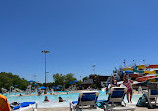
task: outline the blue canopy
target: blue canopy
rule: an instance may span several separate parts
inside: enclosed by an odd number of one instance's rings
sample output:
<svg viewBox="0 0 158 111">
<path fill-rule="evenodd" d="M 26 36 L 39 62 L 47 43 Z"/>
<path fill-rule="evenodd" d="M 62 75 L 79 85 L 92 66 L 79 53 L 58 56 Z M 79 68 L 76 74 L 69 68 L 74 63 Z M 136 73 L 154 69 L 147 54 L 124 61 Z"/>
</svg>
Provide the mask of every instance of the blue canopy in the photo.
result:
<svg viewBox="0 0 158 111">
<path fill-rule="evenodd" d="M 61 89 L 58 87 L 53 87 L 53 89 Z"/>
<path fill-rule="evenodd" d="M 75 80 L 72 82 L 75 83 L 79 81 Z"/>
<path fill-rule="evenodd" d="M 126 70 L 125 73 L 128 74 L 133 74 L 135 72 L 128 70 Z"/>
<path fill-rule="evenodd" d="M 34 84 L 33 86 L 38 86 L 38 84 Z"/>
<path fill-rule="evenodd" d="M 73 81 L 70 81 L 69 84 L 73 84 Z"/>
<path fill-rule="evenodd" d="M 77 80 L 73 80 L 75 81 L 70 81 L 69 84 L 72 84 L 78 82 Z"/>
<path fill-rule="evenodd" d="M 31 81 L 27 81 L 30 82 L 36 82 L 32 80 L 29 80 Z"/>
<path fill-rule="evenodd" d="M 13 87 L 17 87 L 19 85 L 13 85 Z"/>
<path fill-rule="evenodd" d="M 46 89 L 44 88 L 46 87 L 42 86 L 37 89 Z"/>
</svg>

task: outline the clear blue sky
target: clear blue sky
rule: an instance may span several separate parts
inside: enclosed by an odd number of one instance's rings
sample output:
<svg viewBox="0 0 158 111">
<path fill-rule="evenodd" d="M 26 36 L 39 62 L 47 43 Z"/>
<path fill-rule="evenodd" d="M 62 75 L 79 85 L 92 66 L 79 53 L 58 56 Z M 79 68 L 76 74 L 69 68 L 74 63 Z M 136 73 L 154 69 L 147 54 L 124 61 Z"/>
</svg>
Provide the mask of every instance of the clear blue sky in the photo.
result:
<svg viewBox="0 0 158 111">
<path fill-rule="evenodd" d="M 86 76 L 92 73 L 92 65 L 96 64 L 96 73 L 103 75 L 110 75 L 115 67 L 119 67 L 119 65 L 123 65 L 123 60 L 126 58 L 127 64 L 131 64 L 133 59 L 139 64 L 141 64 L 144 58 L 148 64 L 158 64 L 158 0 L 84 0 L 1 0 L 0 5 L 0 72 L 12 72 L 13 74 L 17 74 L 28 80 L 36 79 L 37 81 L 44 82 L 44 54 L 40 52 L 45 49 L 50 51 L 51 53 L 47 55 L 47 61 L 48 81 L 52 82 L 52 74 L 57 73 L 67 74 L 68 73 L 74 73 L 77 78 Z M 37 74 L 36 78 L 32 77 Z"/>
</svg>

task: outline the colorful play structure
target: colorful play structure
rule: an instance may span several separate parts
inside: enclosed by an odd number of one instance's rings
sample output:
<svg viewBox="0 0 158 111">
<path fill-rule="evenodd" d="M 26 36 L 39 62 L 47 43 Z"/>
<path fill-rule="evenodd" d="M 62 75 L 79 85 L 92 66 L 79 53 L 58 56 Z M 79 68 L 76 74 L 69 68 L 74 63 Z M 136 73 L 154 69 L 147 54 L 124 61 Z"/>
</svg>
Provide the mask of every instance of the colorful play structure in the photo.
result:
<svg viewBox="0 0 158 111">
<path fill-rule="evenodd" d="M 122 81 L 124 74 L 125 72 L 131 80 L 138 82 L 140 82 L 140 84 L 137 85 L 143 85 L 147 84 L 150 80 L 150 82 L 158 82 L 158 66 L 157 64 L 147 65 L 141 64 L 143 65 L 138 65 L 134 64 L 134 65 L 130 67 L 126 66 L 122 67 L 124 66 L 120 66 L 119 69 L 114 68 L 116 69 L 113 71 L 113 75 L 116 77 L 120 76 L 118 77 L 120 77 L 120 80 L 117 81 Z M 107 82 L 109 82 L 110 79 L 109 78 Z"/>
</svg>

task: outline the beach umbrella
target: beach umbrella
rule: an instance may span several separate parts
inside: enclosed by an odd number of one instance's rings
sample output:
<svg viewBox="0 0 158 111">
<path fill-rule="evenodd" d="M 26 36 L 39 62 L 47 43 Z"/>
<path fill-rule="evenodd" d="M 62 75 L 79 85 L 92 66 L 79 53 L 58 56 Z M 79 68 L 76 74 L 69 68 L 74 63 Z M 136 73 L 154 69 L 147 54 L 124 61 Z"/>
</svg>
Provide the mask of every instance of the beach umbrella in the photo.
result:
<svg viewBox="0 0 158 111">
<path fill-rule="evenodd" d="M 69 84 L 73 84 L 73 81 L 70 81 Z"/>
<path fill-rule="evenodd" d="M 13 87 L 17 87 L 19 85 L 13 85 Z"/>
<path fill-rule="evenodd" d="M 44 88 L 46 87 L 42 86 L 37 89 L 46 89 Z"/>
<path fill-rule="evenodd" d="M 75 80 L 71 82 L 76 83 L 79 81 Z"/>
<path fill-rule="evenodd" d="M 52 89 L 61 89 L 59 87 L 55 87 Z"/>
<path fill-rule="evenodd" d="M 33 86 L 38 86 L 38 84 L 34 84 Z"/>
<path fill-rule="evenodd" d="M 29 80 L 31 81 L 27 81 L 31 83 L 32 82 L 36 82 L 32 80 Z"/>
</svg>

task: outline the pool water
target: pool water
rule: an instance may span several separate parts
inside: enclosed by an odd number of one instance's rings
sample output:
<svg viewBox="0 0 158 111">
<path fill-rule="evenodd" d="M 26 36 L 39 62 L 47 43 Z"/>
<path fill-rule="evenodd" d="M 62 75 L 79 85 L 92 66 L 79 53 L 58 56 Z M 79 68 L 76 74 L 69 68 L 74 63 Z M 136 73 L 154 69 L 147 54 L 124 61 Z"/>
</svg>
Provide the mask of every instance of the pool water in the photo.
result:
<svg viewBox="0 0 158 111">
<path fill-rule="evenodd" d="M 66 94 L 52 95 L 47 95 L 47 96 L 50 101 L 51 102 L 43 102 L 45 98 L 45 95 L 37 96 L 7 96 L 9 103 L 16 102 L 26 102 L 37 101 L 39 105 L 37 106 L 41 108 L 42 108 L 46 107 L 44 108 L 49 107 L 49 108 L 52 107 L 69 107 L 69 102 L 72 101 L 77 101 L 78 99 L 79 93 L 68 93 L 70 94 Z M 106 92 L 99 91 L 99 95 L 98 100 L 107 100 L 108 96 L 107 94 L 106 96 Z M 136 104 L 140 96 L 141 98 L 141 95 L 133 95 L 132 101 L 135 105 Z M 58 99 L 60 97 L 62 97 L 65 102 L 60 102 L 59 104 Z M 127 102 L 126 96 L 125 98 L 125 102 Z"/>
</svg>

